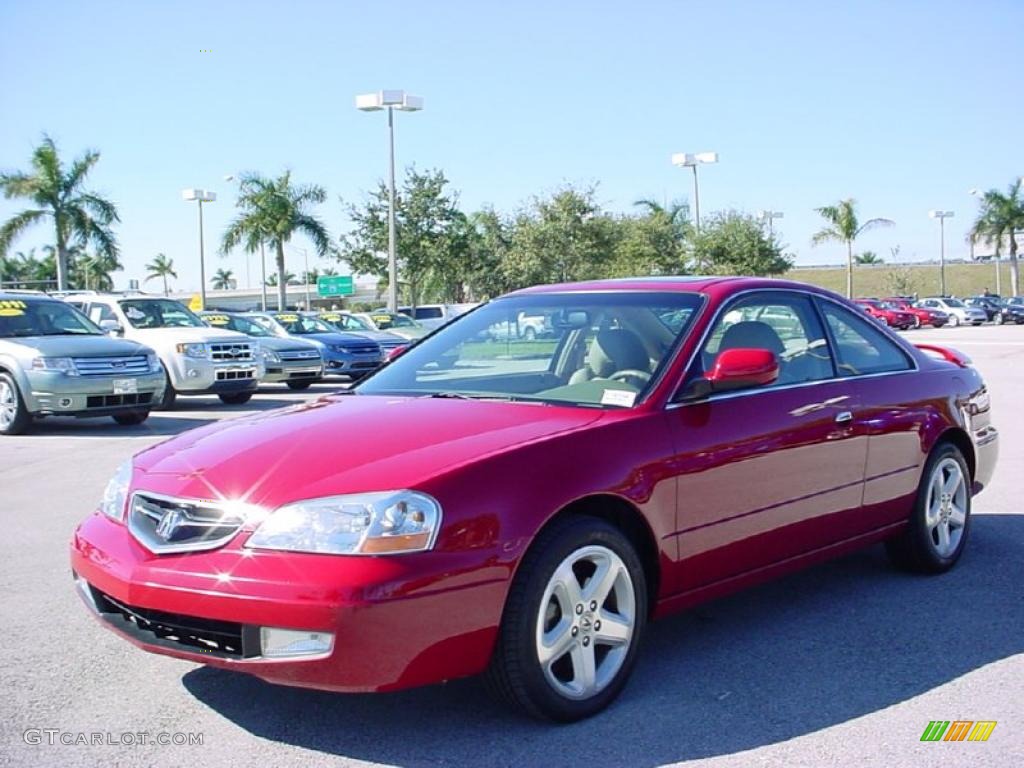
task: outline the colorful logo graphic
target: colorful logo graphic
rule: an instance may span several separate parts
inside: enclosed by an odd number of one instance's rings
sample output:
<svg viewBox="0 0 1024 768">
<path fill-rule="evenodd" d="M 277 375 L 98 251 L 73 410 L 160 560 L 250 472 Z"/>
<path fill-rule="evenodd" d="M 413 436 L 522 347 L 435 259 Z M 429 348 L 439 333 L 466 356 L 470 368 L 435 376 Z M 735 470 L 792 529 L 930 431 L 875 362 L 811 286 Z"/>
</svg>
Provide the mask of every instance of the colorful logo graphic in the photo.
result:
<svg viewBox="0 0 1024 768">
<path fill-rule="evenodd" d="M 959 721 L 930 721 L 926 727 L 920 741 L 987 741 L 997 724 L 997 721 Z"/>
</svg>

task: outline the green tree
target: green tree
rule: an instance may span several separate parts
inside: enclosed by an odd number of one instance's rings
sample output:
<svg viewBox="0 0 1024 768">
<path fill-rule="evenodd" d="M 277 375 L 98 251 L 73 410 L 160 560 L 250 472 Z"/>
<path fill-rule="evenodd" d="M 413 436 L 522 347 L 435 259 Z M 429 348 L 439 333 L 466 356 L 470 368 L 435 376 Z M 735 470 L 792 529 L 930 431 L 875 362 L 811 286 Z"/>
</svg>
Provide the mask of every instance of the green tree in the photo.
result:
<svg viewBox="0 0 1024 768">
<path fill-rule="evenodd" d="M 783 254 L 780 244 L 767 233 L 764 224 L 751 215 L 736 211 L 714 213 L 702 221 L 701 232 L 694 237 L 694 253 L 696 262 L 709 274 L 730 275 L 763 276 L 783 274 L 792 267 L 792 257 Z"/>
<path fill-rule="evenodd" d="M 854 262 L 853 247 L 855 240 L 864 232 L 882 226 L 892 226 L 895 222 L 884 218 L 874 218 L 860 224 L 856 210 L 856 202 L 852 198 L 839 201 L 836 205 L 824 206 L 814 210 L 826 220 L 826 225 L 812 237 L 812 247 L 825 242 L 832 241 L 845 243 L 847 247 L 847 298 L 853 298 L 853 270 Z"/>
<path fill-rule="evenodd" d="M 34 206 L 16 214 L 0 227 L 0 255 L 5 257 L 13 241 L 29 227 L 50 218 L 55 236 L 57 285 L 61 291 L 68 288 L 68 248 L 75 244 L 84 247 L 91 244 L 99 256 L 117 258 L 118 246 L 111 227 L 119 218 L 114 204 L 97 193 L 83 190 L 83 186 L 89 173 L 99 160 L 101 154 L 91 150 L 87 151 L 66 168 L 61 163 L 56 145 L 50 137 L 46 136 L 32 154 L 30 172 L 15 171 L 0 173 L 0 187 L 5 197 L 29 200 Z"/>
<path fill-rule="evenodd" d="M 529 207 L 519 212 L 513 221 L 508 255 L 506 261 L 511 287 L 599 278 L 607 275 L 615 256 L 614 248 L 617 238 L 617 222 L 602 210 L 595 199 L 595 188 L 579 190 L 566 186 L 547 198 L 535 198 Z"/>
<path fill-rule="evenodd" d="M 882 264 L 883 260 L 874 251 L 865 251 L 855 255 L 855 263 L 862 266 L 877 265 Z"/>
<path fill-rule="evenodd" d="M 177 280 L 178 276 L 174 268 L 173 259 L 168 258 L 164 253 L 158 253 L 150 263 L 146 265 L 147 275 L 144 282 L 159 278 L 162 279 L 163 285 L 164 295 L 168 295 L 169 291 L 168 280 L 169 276 Z"/>
<path fill-rule="evenodd" d="M 83 286 L 87 290 L 112 291 L 114 286 L 111 273 L 122 270 L 122 265 L 115 256 L 98 254 L 84 254 L 74 261 L 75 269 L 71 271 L 75 277 L 74 284 Z"/>
<path fill-rule="evenodd" d="M 233 271 L 229 269 L 219 268 L 211 280 L 213 289 L 218 290 L 229 290 L 234 287 L 235 281 Z"/>
<path fill-rule="evenodd" d="M 296 185 L 291 182 L 291 172 L 287 171 L 275 179 L 269 179 L 256 174 L 243 174 L 240 183 L 240 195 L 236 205 L 242 211 L 231 223 L 222 238 L 221 251 L 226 254 L 240 245 L 249 253 L 257 251 L 261 242 L 267 243 L 276 253 L 278 300 L 280 308 L 286 307 L 286 287 L 289 283 L 286 273 L 284 247 L 295 234 L 304 234 L 312 243 L 319 258 L 323 258 L 331 249 L 330 237 L 325 226 L 308 209 L 325 201 L 327 192 L 319 185 Z"/>
<path fill-rule="evenodd" d="M 286 270 L 283 275 L 284 283 L 281 284 L 281 274 L 271 274 L 266 281 L 267 287 L 275 287 L 279 288 L 279 299 L 281 302 L 279 306 L 283 309 L 286 305 L 286 301 L 280 298 L 285 292 L 287 286 L 297 285 L 299 281 L 296 275 Z"/>
<path fill-rule="evenodd" d="M 1017 256 L 1017 244 L 1015 235 L 1018 230 L 1024 230 L 1024 196 L 1022 196 L 1022 182 L 1019 178 L 1009 186 L 1005 194 L 993 189 L 986 192 L 982 198 L 980 211 L 971 229 L 971 237 L 976 241 L 983 238 L 994 242 L 997 265 L 1004 239 L 1007 244 L 1010 265 L 1011 289 L 1014 296 L 1019 295 L 1019 268 Z"/>
<path fill-rule="evenodd" d="M 411 167 L 396 195 L 396 255 L 400 280 L 407 301 L 413 306 L 425 299 L 460 301 L 466 295 L 467 281 L 473 270 L 471 259 L 472 228 L 469 219 L 458 209 L 458 194 L 448 189 L 449 182 L 441 170 L 418 171 Z M 380 290 L 387 288 L 388 214 L 388 191 L 382 181 L 363 204 L 345 206 L 354 228 L 340 240 L 339 256 L 354 272 L 378 276 Z"/>
</svg>

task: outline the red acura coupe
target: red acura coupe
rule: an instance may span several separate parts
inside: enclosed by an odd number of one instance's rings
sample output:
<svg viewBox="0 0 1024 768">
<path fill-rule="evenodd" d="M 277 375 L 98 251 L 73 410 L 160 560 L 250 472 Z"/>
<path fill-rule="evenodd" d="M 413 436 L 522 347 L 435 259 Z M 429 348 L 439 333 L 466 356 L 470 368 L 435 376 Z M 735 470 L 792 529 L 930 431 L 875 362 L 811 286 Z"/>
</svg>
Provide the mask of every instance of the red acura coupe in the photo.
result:
<svg viewBox="0 0 1024 768">
<path fill-rule="evenodd" d="M 485 673 L 507 701 L 536 716 L 569 722 L 598 712 L 620 693 L 634 665 L 647 621 L 813 563 L 882 541 L 899 566 L 937 574 L 955 565 L 969 536 L 972 496 L 990 483 L 999 444 L 982 376 L 955 350 L 912 346 L 833 293 L 793 282 L 737 278 L 640 278 L 537 287 L 491 301 L 424 339 L 351 390 L 293 407 L 212 424 L 142 451 L 115 472 L 98 507 L 74 533 L 70 554 L 78 591 L 101 623 L 145 650 L 255 675 L 271 682 L 339 691 L 385 691 Z M 527 341 L 487 332 L 524 314 L 546 318 L 552 337 Z"/>
<path fill-rule="evenodd" d="M 865 312 L 890 327 L 905 330 L 915 327 L 918 323 L 914 314 L 898 309 L 893 306 L 875 299 L 856 299 L 855 303 L 862 307 Z"/>
<path fill-rule="evenodd" d="M 917 306 L 908 298 L 884 298 L 884 304 L 912 315 L 916 318 L 914 327 L 931 326 L 939 329 L 948 323 L 949 317 L 946 313 L 939 310 Z"/>
</svg>

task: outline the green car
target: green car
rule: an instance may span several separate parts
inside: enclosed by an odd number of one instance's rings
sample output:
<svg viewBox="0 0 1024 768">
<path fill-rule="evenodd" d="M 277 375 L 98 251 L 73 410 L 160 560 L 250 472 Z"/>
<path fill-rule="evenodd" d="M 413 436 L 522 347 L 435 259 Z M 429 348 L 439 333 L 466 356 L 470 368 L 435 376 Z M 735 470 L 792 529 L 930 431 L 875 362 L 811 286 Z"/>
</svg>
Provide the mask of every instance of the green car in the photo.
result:
<svg viewBox="0 0 1024 768">
<path fill-rule="evenodd" d="M 12 435 L 24 432 L 36 418 L 52 415 L 83 417 L 111 416 L 119 425 L 139 424 L 147 418 L 151 407 L 162 398 L 166 379 L 159 360 L 152 350 L 136 342 L 112 338 L 70 305 L 41 294 L 0 293 L 0 435 Z"/>
</svg>

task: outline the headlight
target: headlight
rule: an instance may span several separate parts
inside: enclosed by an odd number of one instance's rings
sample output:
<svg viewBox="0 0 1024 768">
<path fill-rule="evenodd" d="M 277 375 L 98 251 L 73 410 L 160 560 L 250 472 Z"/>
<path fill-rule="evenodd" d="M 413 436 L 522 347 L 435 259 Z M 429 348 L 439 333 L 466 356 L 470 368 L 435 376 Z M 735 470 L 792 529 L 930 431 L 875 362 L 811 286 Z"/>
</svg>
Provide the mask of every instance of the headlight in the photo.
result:
<svg viewBox="0 0 1024 768">
<path fill-rule="evenodd" d="M 65 357 L 38 357 L 33 359 L 32 364 L 32 369 L 63 373 L 66 375 L 73 376 L 77 376 L 78 372 L 71 358 Z"/>
<path fill-rule="evenodd" d="M 121 464 L 109 481 L 104 491 L 100 506 L 100 510 L 109 517 L 119 522 L 123 522 L 128 492 L 134 466 L 130 459 Z"/>
<path fill-rule="evenodd" d="M 147 363 L 151 371 L 156 372 L 162 370 L 161 363 L 158 356 L 154 353 L 148 353 L 146 357 L 147 357 Z"/>
<path fill-rule="evenodd" d="M 207 357 L 207 350 L 205 344 L 201 343 L 178 343 L 176 347 L 177 352 L 186 356 L 196 358 L 203 358 Z"/>
<path fill-rule="evenodd" d="M 265 519 L 246 543 L 246 547 L 319 553 L 361 555 L 395 554 L 428 550 L 433 546 L 441 521 L 441 509 L 437 501 L 425 494 L 407 490 L 357 494 L 311 499 L 282 506 Z"/>
<path fill-rule="evenodd" d="M 279 355 L 271 349 L 263 349 L 263 356 L 265 361 L 271 363 L 277 363 L 281 362 Z"/>
</svg>

